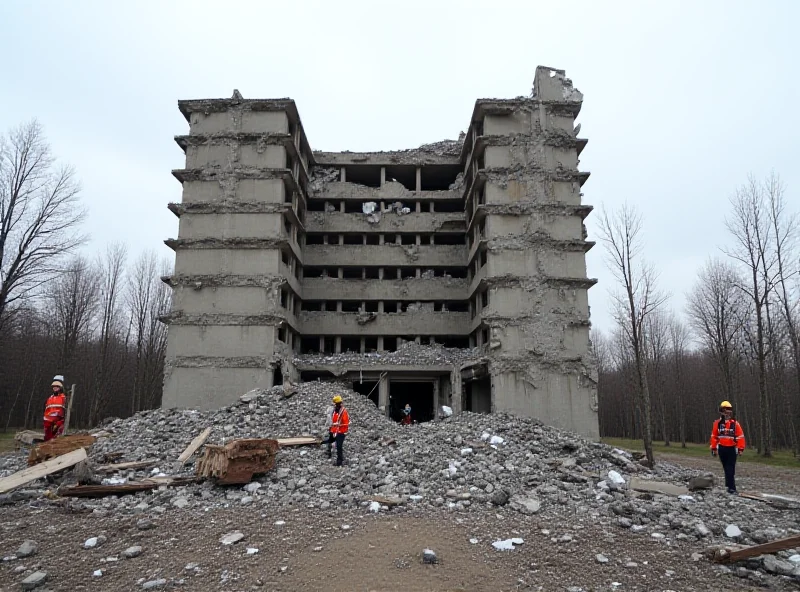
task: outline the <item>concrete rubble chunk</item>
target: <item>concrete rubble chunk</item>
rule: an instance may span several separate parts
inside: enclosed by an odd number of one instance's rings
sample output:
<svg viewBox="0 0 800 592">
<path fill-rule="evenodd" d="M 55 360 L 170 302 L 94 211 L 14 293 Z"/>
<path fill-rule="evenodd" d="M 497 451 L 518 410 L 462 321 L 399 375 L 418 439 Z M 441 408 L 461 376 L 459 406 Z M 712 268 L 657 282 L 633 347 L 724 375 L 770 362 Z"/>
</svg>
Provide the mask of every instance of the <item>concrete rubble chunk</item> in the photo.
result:
<svg viewBox="0 0 800 592">
<path fill-rule="evenodd" d="M 138 546 L 133 546 L 129 547 L 122 552 L 122 556 L 127 559 L 135 558 L 142 554 L 143 548 L 137 545 Z"/>
<path fill-rule="evenodd" d="M 789 561 L 779 559 L 773 555 L 766 555 L 763 561 L 764 569 L 769 572 L 780 575 L 789 576 L 794 575 L 797 569 L 797 565 Z"/>
<path fill-rule="evenodd" d="M 36 541 L 30 540 L 25 540 L 16 552 L 16 556 L 19 558 L 26 558 L 35 555 L 38 549 L 38 545 Z"/>
<path fill-rule="evenodd" d="M 725 535 L 729 538 L 738 538 L 742 536 L 742 531 L 736 524 L 730 524 L 725 527 Z"/>
<path fill-rule="evenodd" d="M 21 584 L 23 590 L 32 590 L 42 585 L 47 581 L 48 577 L 47 572 L 41 571 L 37 571 L 24 579 Z"/>
<path fill-rule="evenodd" d="M 166 587 L 167 583 L 167 579 L 160 578 L 159 579 L 151 580 L 143 583 L 142 588 L 146 590 L 162 588 Z"/>
<path fill-rule="evenodd" d="M 220 542 L 224 545 L 231 545 L 236 543 L 244 539 L 244 534 L 239 531 L 233 531 L 221 537 Z"/>
</svg>

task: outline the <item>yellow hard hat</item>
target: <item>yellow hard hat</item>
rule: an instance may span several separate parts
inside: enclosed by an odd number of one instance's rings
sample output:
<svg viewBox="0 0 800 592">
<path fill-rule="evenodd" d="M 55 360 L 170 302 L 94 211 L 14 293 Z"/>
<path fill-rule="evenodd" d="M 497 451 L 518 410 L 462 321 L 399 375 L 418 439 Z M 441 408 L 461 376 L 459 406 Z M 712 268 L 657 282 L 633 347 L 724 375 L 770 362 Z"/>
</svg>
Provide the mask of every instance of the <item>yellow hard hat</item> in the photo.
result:
<svg viewBox="0 0 800 592">
<path fill-rule="evenodd" d="M 727 408 L 732 409 L 732 406 L 730 402 L 726 400 L 720 404 L 720 408 Z"/>
<path fill-rule="evenodd" d="M 333 403 L 341 403 L 342 401 L 342 397 L 338 395 L 337 395 L 333 397 Z"/>
</svg>

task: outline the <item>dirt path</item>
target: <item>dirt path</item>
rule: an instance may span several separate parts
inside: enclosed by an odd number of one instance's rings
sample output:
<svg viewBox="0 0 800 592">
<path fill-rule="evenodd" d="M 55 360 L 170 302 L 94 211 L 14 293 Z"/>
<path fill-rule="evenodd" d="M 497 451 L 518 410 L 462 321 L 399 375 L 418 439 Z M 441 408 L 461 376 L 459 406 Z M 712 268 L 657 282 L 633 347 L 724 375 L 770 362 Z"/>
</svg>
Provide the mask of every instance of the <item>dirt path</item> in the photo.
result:
<svg viewBox="0 0 800 592">
<path fill-rule="evenodd" d="M 759 590 L 751 581 L 721 574 L 707 561 L 691 561 L 690 554 L 703 548 L 696 541 L 657 541 L 647 535 L 613 528 L 609 531 L 578 517 L 568 521 L 551 516 L 525 517 L 505 509 L 477 514 L 456 514 L 445 511 L 428 515 L 411 512 L 375 515 L 367 512 L 324 512 L 303 509 L 274 511 L 266 506 L 211 510 L 207 512 L 169 510 L 166 514 L 149 516 L 153 527 L 142 531 L 136 524 L 144 515 L 78 514 L 70 512 L 62 501 L 0 509 L 0 556 L 12 555 L 25 539 L 37 540 L 39 552 L 31 558 L 0 562 L 0 590 L 19 590 L 24 568 L 45 570 L 50 577 L 43 590 L 127 591 L 143 589 L 142 584 L 164 578 L 164 587 L 196 591 L 297 590 L 334 592 L 367 591 L 473 591 L 549 590 L 686 591 Z M 513 551 L 498 552 L 491 547 L 492 540 L 519 536 L 526 542 Z M 221 536 L 238 529 L 246 536 L 243 541 L 226 547 L 219 542 Z M 440 561 L 437 565 L 422 565 L 421 554 L 424 548 L 434 549 Z M 108 540 L 96 549 L 83 549 L 85 539 L 104 534 Z M 124 560 L 121 552 L 134 545 L 142 546 L 142 555 Z M 789 590 L 776 578 L 765 578 L 773 590 Z M 557 541 L 567 532 L 574 539 L 570 542 Z M 607 556 L 609 563 L 598 563 L 597 553 Z M 247 548 L 258 548 L 258 553 L 247 555 Z M 94 570 L 102 570 L 102 576 L 93 577 Z"/>
<path fill-rule="evenodd" d="M 755 463 L 737 463 L 736 472 L 737 489 L 742 492 L 749 491 L 800 496 L 800 470 L 787 467 L 778 467 Z M 655 461 L 662 461 L 695 469 L 713 472 L 719 484 L 724 484 L 724 474 L 719 460 L 711 456 L 707 458 L 689 457 L 684 455 L 659 453 Z"/>
</svg>

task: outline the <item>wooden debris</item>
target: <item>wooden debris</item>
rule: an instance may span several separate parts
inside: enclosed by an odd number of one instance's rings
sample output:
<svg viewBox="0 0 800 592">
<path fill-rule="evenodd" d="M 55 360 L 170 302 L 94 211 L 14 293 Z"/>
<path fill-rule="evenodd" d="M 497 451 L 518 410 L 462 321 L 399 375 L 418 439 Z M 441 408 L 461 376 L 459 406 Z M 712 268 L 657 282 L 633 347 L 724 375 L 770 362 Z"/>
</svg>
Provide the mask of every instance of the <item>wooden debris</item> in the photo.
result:
<svg viewBox="0 0 800 592">
<path fill-rule="evenodd" d="M 208 426 L 203 432 L 193 439 L 187 447 L 181 454 L 178 459 L 178 462 L 180 466 L 184 465 L 188 460 L 207 439 L 210 435 L 212 430 L 212 426 Z"/>
<path fill-rule="evenodd" d="M 32 466 L 39 463 L 68 453 L 79 448 L 85 448 L 89 447 L 95 442 L 96 438 L 90 435 L 73 435 L 69 436 L 61 436 L 49 441 L 35 446 L 31 451 L 28 460 L 28 465 Z"/>
<path fill-rule="evenodd" d="M 0 479 L 0 493 L 5 493 L 30 482 L 56 472 L 72 467 L 87 458 L 86 450 L 83 448 L 79 448 L 64 455 L 46 461 L 13 474 L 7 477 Z"/>
<path fill-rule="evenodd" d="M 381 504 L 391 508 L 405 503 L 404 499 L 398 496 L 393 496 L 389 497 L 383 496 L 374 496 L 368 499 Z"/>
<path fill-rule="evenodd" d="M 173 485 L 183 485 L 195 482 L 197 479 L 193 477 L 159 477 L 140 481 L 111 485 L 79 485 L 60 487 L 57 494 L 63 497 L 79 497 L 92 498 L 109 496 L 114 495 L 122 495 L 152 490 L 164 485 L 168 486 Z"/>
<path fill-rule="evenodd" d="M 254 474 L 259 474 L 267 472 L 275 466 L 275 457 L 279 448 L 278 442 L 273 439 L 242 439 L 232 441 L 224 446 L 214 445 L 206 445 L 203 455 L 198 462 L 196 468 L 196 474 L 201 477 L 215 478 L 219 484 L 245 484 L 250 482 Z"/>
<path fill-rule="evenodd" d="M 800 546 L 800 535 L 790 537 L 781 539 L 768 543 L 746 547 L 734 550 L 728 549 L 719 549 L 714 552 L 713 558 L 715 562 L 722 563 L 732 563 L 765 554 L 770 554 Z"/>
<path fill-rule="evenodd" d="M 739 492 L 739 497 L 763 502 L 780 509 L 795 509 L 800 508 L 800 500 L 784 496 L 771 494 L 757 493 Z"/>
<path fill-rule="evenodd" d="M 293 437 L 289 438 L 278 438 L 277 441 L 280 447 L 290 447 L 314 445 L 319 445 L 323 442 L 320 438 L 312 437 Z"/>
<path fill-rule="evenodd" d="M 95 472 L 108 473 L 125 470 L 136 470 L 150 467 L 157 464 L 158 460 L 152 460 L 136 461 L 102 465 L 96 467 Z"/>
</svg>

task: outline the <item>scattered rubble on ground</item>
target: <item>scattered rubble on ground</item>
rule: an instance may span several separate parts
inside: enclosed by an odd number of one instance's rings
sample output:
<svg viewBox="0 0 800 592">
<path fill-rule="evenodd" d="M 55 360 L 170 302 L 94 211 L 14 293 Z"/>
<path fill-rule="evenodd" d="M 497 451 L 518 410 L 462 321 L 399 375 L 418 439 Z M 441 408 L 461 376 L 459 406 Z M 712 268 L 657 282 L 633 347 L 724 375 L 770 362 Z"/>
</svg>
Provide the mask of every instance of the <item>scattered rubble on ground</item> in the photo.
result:
<svg viewBox="0 0 800 592">
<path fill-rule="evenodd" d="M 59 490 L 83 487 L 129 487 L 148 482 L 147 491 L 95 499 L 53 500 L 74 510 L 102 516 L 133 516 L 138 530 L 154 528 L 152 518 L 166 512 L 199 512 L 245 505 L 326 510 L 356 510 L 376 514 L 399 512 L 447 512 L 455 516 L 490 515 L 499 509 L 573 525 L 589 521 L 615 533 L 639 532 L 664 545 L 693 541 L 700 552 L 712 546 L 750 545 L 774 541 L 800 532 L 800 515 L 784 511 L 784 506 L 726 494 L 723 489 L 696 489 L 689 496 L 685 486 L 698 472 L 661 462 L 651 471 L 626 452 L 545 426 L 534 420 L 501 414 L 485 415 L 466 413 L 410 427 L 391 422 L 366 398 L 337 383 L 312 382 L 295 385 L 289 398 L 283 386 L 246 394 L 239 403 L 213 412 L 160 409 L 142 412 L 129 419 L 115 419 L 102 426 L 107 435 L 99 438 L 89 450 L 89 467 L 102 465 L 104 477 L 119 485 L 77 485 L 68 469 Z M 198 482 L 194 471 L 208 449 L 222 450 L 236 440 L 266 438 L 287 443 L 274 455 L 275 467 L 245 484 L 223 486 L 211 480 Z M 345 443 L 345 467 L 333 467 L 322 447 L 314 446 L 324 431 L 324 411 L 334 394 L 342 394 L 351 416 L 351 427 Z M 791 547 L 778 549 L 772 560 L 749 558 L 741 576 L 748 577 L 759 568 L 778 574 L 800 575 L 800 540 Z M 0 504 L 20 504 L 52 498 L 57 486 L 40 478 L 0 496 Z M 27 459 L 20 453 L 0 457 L 0 479 L 25 468 Z M 579 527 L 551 535 L 557 545 L 581 544 Z M 210 427 L 204 448 L 185 458 L 180 455 Z M 496 549 L 512 549 L 523 542 L 514 537 L 492 543 Z M 246 538 L 236 530 L 219 541 L 226 546 Z M 141 555 L 142 547 L 131 546 L 121 554 L 125 559 Z M 31 540 L 18 556 L 37 551 Z M 595 556 L 598 563 L 609 561 L 608 550 Z M 106 460 L 114 459 L 120 467 L 116 472 Z M 94 546 L 102 544 L 99 534 Z"/>
</svg>

